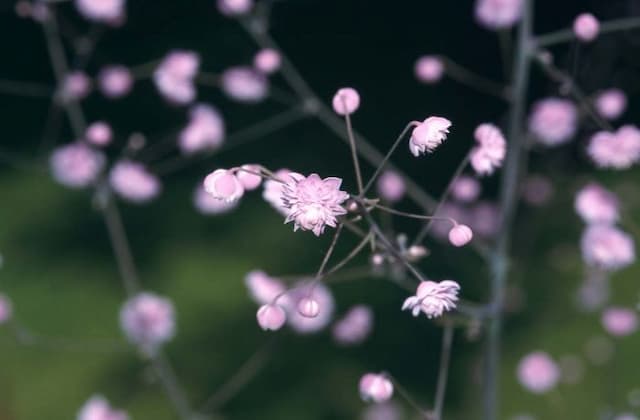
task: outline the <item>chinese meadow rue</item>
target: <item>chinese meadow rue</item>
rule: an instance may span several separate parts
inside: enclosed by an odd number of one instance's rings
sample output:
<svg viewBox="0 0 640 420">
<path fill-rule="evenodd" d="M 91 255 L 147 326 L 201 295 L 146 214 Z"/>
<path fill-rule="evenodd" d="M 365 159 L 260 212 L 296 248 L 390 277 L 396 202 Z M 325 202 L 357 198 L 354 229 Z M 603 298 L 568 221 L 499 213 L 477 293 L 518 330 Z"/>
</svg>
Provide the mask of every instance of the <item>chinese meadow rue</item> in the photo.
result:
<svg viewBox="0 0 640 420">
<path fill-rule="evenodd" d="M 547 392 L 556 386 L 560 378 L 560 372 L 558 366 L 547 353 L 538 351 L 525 356 L 519 363 L 517 370 L 517 376 L 521 385 L 533 393 L 540 394 Z"/>
<path fill-rule="evenodd" d="M 287 321 L 290 327 L 295 331 L 302 334 L 314 333 L 323 329 L 329 324 L 332 319 L 335 305 L 333 296 L 328 288 L 323 283 L 302 281 L 295 284 L 287 293 L 288 299 L 281 302 L 287 311 Z M 314 317 L 303 316 L 299 311 L 300 302 L 306 299 L 313 299 L 318 304 L 318 314 Z"/>
<path fill-rule="evenodd" d="M 196 90 L 194 84 L 194 79 L 198 71 L 200 63 L 199 56 L 194 52 L 181 50 L 177 50 L 167 54 L 153 74 L 153 79 L 156 86 L 160 93 L 168 100 L 174 103 L 182 105 L 192 102 L 195 98 L 196 94 Z"/>
<path fill-rule="evenodd" d="M 449 232 L 448 236 L 450 243 L 457 247 L 460 247 L 465 245 L 471 241 L 473 237 L 473 233 L 471 229 L 467 226 L 462 224 L 456 224 Z"/>
<path fill-rule="evenodd" d="M 506 141 L 502 133 L 499 128 L 492 124 L 485 123 L 478 126 L 474 132 L 474 136 L 477 144 L 470 152 L 470 162 L 475 171 L 480 175 L 489 175 L 493 173 L 495 169 L 501 166 L 506 154 Z"/>
<path fill-rule="evenodd" d="M 266 331 L 268 330 L 272 331 L 279 330 L 283 326 L 287 319 L 286 314 L 284 310 L 280 305 L 276 304 L 265 304 L 259 308 L 256 315 L 258 323 L 262 329 Z"/>
<path fill-rule="evenodd" d="M 599 267 L 603 269 L 611 271 L 621 269 L 631 264 L 635 261 L 635 245 L 632 237 L 615 227 L 604 224 L 592 224 L 587 227 L 582 236 L 581 241 L 581 248 L 584 261 L 589 265 Z"/>
<path fill-rule="evenodd" d="M 436 83 L 441 80 L 445 71 L 445 66 L 441 58 L 437 56 L 427 55 L 419 58 L 416 62 L 414 69 L 415 77 L 421 82 L 429 84 Z"/>
<path fill-rule="evenodd" d="M 495 30 L 507 28 L 512 26 L 521 19 L 524 0 L 476 0 L 475 7 L 475 16 L 478 23 L 488 29 Z"/>
<path fill-rule="evenodd" d="M 596 96 L 594 104 L 597 111 L 601 116 L 609 120 L 614 120 L 620 117 L 626 109 L 627 105 L 627 98 L 622 90 L 613 88 L 601 92 Z"/>
<path fill-rule="evenodd" d="M 162 344 L 170 340 L 175 335 L 175 322 L 174 307 L 170 300 L 148 292 L 142 292 L 129 299 L 122 308 L 120 314 L 120 320 L 121 326 L 127 337 L 131 342 L 140 346 L 145 352 L 153 352 Z"/>
<path fill-rule="evenodd" d="M 630 125 L 626 125 L 619 128 L 615 133 L 604 131 L 597 132 L 591 139 L 586 151 L 598 167 L 614 169 L 627 169 L 640 160 L 640 131 L 636 126 Z"/>
<path fill-rule="evenodd" d="M 583 42 L 590 42 L 594 40 L 599 34 L 600 26 L 599 22 L 592 14 L 588 13 L 583 13 L 576 17 L 573 24 L 573 30 L 575 35 L 577 39 Z"/>
<path fill-rule="evenodd" d="M 109 175 L 109 182 L 112 188 L 119 196 L 128 201 L 139 204 L 145 203 L 157 197 L 162 189 L 161 184 L 159 179 L 148 171 L 143 164 L 127 160 L 123 160 L 116 163 L 112 168 Z"/>
<path fill-rule="evenodd" d="M 552 97 L 540 100 L 534 104 L 529 119 L 529 129 L 539 142 L 547 146 L 555 146 L 566 143 L 574 136 L 577 126 L 578 114 L 575 106 L 571 101 L 564 99 Z"/>
<path fill-rule="evenodd" d="M 449 311 L 455 309 L 460 287 L 457 282 L 449 280 L 445 280 L 441 282 L 422 281 L 418 287 L 415 295 L 406 299 L 402 306 L 402 310 L 408 309 L 412 311 L 413 316 L 418 316 L 422 311 L 429 318 L 440 317 L 445 311 Z"/>
<path fill-rule="evenodd" d="M 244 188 L 236 176 L 232 171 L 224 169 L 217 169 L 206 177 L 203 184 L 205 190 L 215 198 L 229 203 L 240 199 L 244 193 Z"/>
<path fill-rule="evenodd" d="M 335 112 L 340 115 L 352 114 L 354 112 L 359 108 L 360 102 L 360 97 L 358 93 L 355 89 L 349 87 L 338 89 L 332 100 L 332 105 Z"/>
<path fill-rule="evenodd" d="M 575 209 L 579 216 L 588 224 L 597 223 L 614 224 L 619 218 L 619 204 L 617 196 L 596 183 L 590 183 L 582 188 L 577 194 L 575 200 Z"/>
<path fill-rule="evenodd" d="M 77 420 L 128 420 L 129 416 L 124 411 L 113 409 L 105 398 L 100 395 L 94 395 L 82 406 L 76 417 Z"/>
<path fill-rule="evenodd" d="M 283 201 L 283 193 L 284 185 L 289 181 L 289 177 L 293 172 L 288 169 L 282 168 L 274 173 L 275 179 L 267 179 L 263 185 L 263 191 L 262 198 L 266 201 L 277 211 L 284 216 L 288 215 L 288 210 Z"/>
<path fill-rule="evenodd" d="M 188 125 L 179 133 L 179 146 L 182 152 L 186 154 L 190 154 L 202 151 L 210 151 L 216 149 L 222 144 L 225 133 L 225 129 L 224 122 L 221 115 L 215 108 L 204 104 L 200 104 L 193 107 L 190 111 Z"/>
<path fill-rule="evenodd" d="M 250 103 L 257 103 L 264 99 L 268 94 L 269 84 L 267 79 L 264 74 L 250 67 L 233 67 L 224 71 L 221 77 L 221 86 L 224 93 L 230 98 L 239 102 Z"/>
<path fill-rule="evenodd" d="M 637 313 L 633 309 L 617 307 L 612 307 L 603 311 L 601 320 L 602 324 L 606 331 L 610 333 L 611 335 L 620 337 L 629 335 L 637 331 L 638 327 L 638 318 Z"/>
<path fill-rule="evenodd" d="M 359 389 L 360 395 L 363 400 L 378 403 L 384 402 L 388 400 L 392 397 L 394 389 L 393 385 L 389 379 L 383 374 L 367 373 L 361 377 L 359 384 Z"/>
<path fill-rule="evenodd" d="M 417 157 L 421 154 L 433 152 L 447 137 L 447 135 L 452 124 L 451 121 L 442 117 L 432 116 L 427 118 L 413 129 L 409 144 L 410 150 L 413 155 Z"/>
<path fill-rule="evenodd" d="M 452 197 L 456 200 L 463 203 L 471 203 L 479 198 L 481 191 L 481 186 L 478 180 L 468 175 L 461 175 L 453 181 L 451 193 Z"/>
<path fill-rule="evenodd" d="M 373 312 L 370 307 L 363 305 L 356 305 L 347 312 L 342 319 L 338 320 L 333 327 L 332 331 L 334 339 L 340 344 L 345 345 L 354 345 L 364 341 L 371 331 L 373 326 Z"/>
<path fill-rule="evenodd" d="M 317 174 L 312 174 L 307 177 L 297 173 L 291 173 L 282 189 L 282 201 L 284 206 L 288 211 L 285 223 L 294 222 L 294 232 L 299 229 L 312 231 L 317 236 L 323 233 L 326 226 L 336 227 L 337 217 L 346 214 L 347 210 L 341 205 L 350 197 L 347 193 L 340 190 L 342 179 L 335 177 L 322 178 Z"/>
<path fill-rule="evenodd" d="M 83 188 L 88 186 L 94 182 L 103 168 L 105 163 L 105 159 L 103 154 L 83 143 L 75 142 L 56 148 L 51 155 L 49 162 L 53 178 L 59 183 L 68 187 L 75 188 Z"/>
</svg>

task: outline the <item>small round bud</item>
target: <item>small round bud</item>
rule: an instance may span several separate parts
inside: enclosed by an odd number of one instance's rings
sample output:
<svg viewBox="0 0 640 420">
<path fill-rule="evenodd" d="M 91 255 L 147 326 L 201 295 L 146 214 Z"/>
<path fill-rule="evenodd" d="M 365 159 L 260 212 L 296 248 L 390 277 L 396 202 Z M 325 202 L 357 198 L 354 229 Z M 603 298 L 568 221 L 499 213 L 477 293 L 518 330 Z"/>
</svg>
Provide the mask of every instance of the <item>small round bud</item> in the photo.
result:
<svg viewBox="0 0 640 420">
<path fill-rule="evenodd" d="M 255 55 L 253 64 L 256 69 L 261 72 L 267 74 L 271 74 L 275 72 L 280 68 L 281 62 L 281 56 L 279 52 L 273 49 L 266 48 L 261 50 Z"/>
<path fill-rule="evenodd" d="M 258 323 L 262 329 L 266 331 L 270 330 L 274 331 L 280 329 L 284 324 L 286 320 L 286 315 L 284 309 L 280 306 L 276 304 L 265 304 L 259 308 L 256 315 Z"/>
<path fill-rule="evenodd" d="M 364 401 L 371 401 L 377 403 L 385 402 L 390 399 L 393 394 L 393 385 L 389 379 L 385 375 L 381 374 L 368 373 L 363 375 L 359 383 L 359 389 L 361 397 Z"/>
<path fill-rule="evenodd" d="M 448 236 L 451 244 L 457 247 L 460 247 L 465 245 L 471 241 L 473 237 L 473 233 L 471 229 L 467 226 L 462 224 L 456 224 L 449 232 Z"/>
<path fill-rule="evenodd" d="M 406 186 L 403 178 L 395 171 L 387 170 L 380 175 L 377 182 L 377 189 L 380 197 L 390 202 L 396 202 L 400 200 L 404 197 L 406 190 Z"/>
<path fill-rule="evenodd" d="M 245 164 L 247 165 L 242 165 L 240 170 L 236 174 L 237 179 L 240 181 L 245 190 L 253 190 L 259 187 L 262 181 L 262 177 L 259 175 L 260 171 L 259 165 L 251 164 Z"/>
<path fill-rule="evenodd" d="M 335 112 L 340 115 L 352 114 L 354 112 L 359 108 L 360 102 L 360 97 L 358 93 L 355 89 L 347 87 L 348 88 L 342 88 L 337 91 L 333 98 L 332 105 Z"/>
<path fill-rule="evenodd" d="M 309 297 L 301 299 L 298 303 L 298 312 L 303 316 L 307 318 L 314 318 L 318 316 L 320 311 L 319 305 L 318 301 Z"/>
<path fill-rule="evenodd" d="M 428 250 L 423 246 L 418 245 L 414 245 L 409 247 L 407 251 L 407 255 L 411 261 L 416 261 L 428 255 Z"/>
<path fill-rule="evenodd" d="M 384 256 L 381 254 L 375 253 L 377 254 L 373 254 L 371 258 L 371 263 L 375 266 L 381 266 L 384 262 Z"/>
<path fill-rule="evenodd" d="M 414 70 L 416 78 L 422 83 L 433 84 L 439 82 L 443 77 L 445 70 L 445 65 L 440 57 L 429 55 L 418 58 Z"/>
<path fill-rule="evenodd" d="M 88 142 L 94 145 L 99 146 L 106 146 L 111 142 L 113 135 L 111 127 L 106 122 L 98 121 L 91 124 L 87 129 L 85 133 L 85 137 Z"/>
<path fill-rule="evenodd" d="M 585 42 L 590 42 L 594 40 L 598 35 L 600 30 L 600 25 L 598 20 L 591 14 L 587 13 L 583 13 L 578 16 L 575 20 L 573 26 L 573 30 L 578 40 Z"/>
<path fill-rule="evenodd" d="M 233 173 L 225 169 L 217 169 L 206 177 L 203 184 L 206 191 L 215 198 L 230 202 L 238 200 L 244 193 L 244 189 L 241 183 Z"/>
</svg>

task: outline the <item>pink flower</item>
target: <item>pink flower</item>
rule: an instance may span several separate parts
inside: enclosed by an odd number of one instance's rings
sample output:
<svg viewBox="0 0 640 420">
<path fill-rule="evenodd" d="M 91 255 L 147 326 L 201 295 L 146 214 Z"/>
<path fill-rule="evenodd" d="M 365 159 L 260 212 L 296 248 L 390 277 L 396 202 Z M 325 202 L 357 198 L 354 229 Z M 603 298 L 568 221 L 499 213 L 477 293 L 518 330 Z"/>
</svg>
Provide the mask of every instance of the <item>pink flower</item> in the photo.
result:
<svg viewBox="0 0 640 420">
<path fill-rule="evenodd" d="M 301 281 L 293 285 L 292 289 L 287 293 L 288 299 L 283 301 L 288 316 L 287 321 L 291 328 L 295 331 L 302 334 L 307 334 L 317 332 L 323 329 L 329 324 L 332 319 L 335 305 L 333 297 L 330 290 L 322 283 Z M 316 301 L 321 309 L 317 315 L 311 318 L 304 316 L 299 313 L 299 305 L 302 299 L 310 298 Z"/>
<path fill-rule="evenodd" d="M 495 169 L 500 167 L 506 155 L 506 141 L 502 133 L 498 127 L 488 123 L 485 123 L 478 126 L 474 132 L 474 136 L 478 144 L 472 149 L 470 159 L 471 164 L 475 171 L 480 175 L 489 175 L 493 173 Z"/>
<path fill-rule="evenodd" d="M 59 183 L 68 187 L 75 188 L 83 188 L 89 186 L 95 181 L 105 165 L 105 159 L 103 154 L 82 143 L 77 142 L 61 146 L 55 149 L 52 154 L 49 161 L 53 178 Z"/>
<path fill-rule="evenodd" d="M 359 383 L 359 389 L 361 397 L 364 401 L 371 401 L 377 403 L 385 402 L 392 397 L 394 389 L 393 385 L 389 379 L 383 374 L 368 373 L 363 375 Z"/>
<path fill-rule="evenodd" d="M 478 23 L 487 28 L 493 30 L 508 28 L 512 26 L 521 19 L 523 4 L 523 0 L 476 0 L 475 9 L 475 16 Z"/>
<path fill-rule="evenodd" d="M 544 352 L 537 351 L 525 356 L 520 362 L 518 366 L 517 373 L 518 379 L 523 386 L 533 393 L 540 394 L 547 392 L 556 386 L 560 378 L 560 372 L 558 367 L 548 354 Z"/>
<path fill-rule="evenodd" d="M 289 210 L 285 205 L 283 199 L 283 193 L 284 185 L 290 180 L 290 176 L 293 172 L 288 169 L 283 168 L 275 172 L 275 176 L 279 181 L 268 179 L 264 182 L 263 199 L 269 203 L 274 209 L 284 216 L 287 216 Z"/>
<path fill-rule="evenodd" d="M 390 170 L 386 170 L 379 176 L 377 183 L 377 189 L 380 197 L 390 202 L 396 202 L 400 200 L 404 197 L 406 190 L 406 186 L 404 180 L 397 172 Z"/>
<path fill-rule="evenodd" d="M 284 310 L 280 305 L 274 304 L 265 304 L 259 308 L 256 315 L 258 323 L 262 329 L 266 331 L 269 330 L 273 331 L 278 330 L 283 326 L 286 321 L 286 314 Z"/>
<path fill-rule="evenodd" d="M 349 87 L 345 87 L 338 90 L 334 96 L 332 101 L 332 105 L 335 112 L 340 115 L 352 114 L 359 108 L 360 104 L 360 97 L 358 92 L 354 89 Z"/>
<path fill-rule="evenodd" d="M 109 175 L 109 182 L 114 191 L 122 198 L 128 201 L 139 204 L 145 203 L 152 200 L 158 196 L 161 191 L 161 184 L 158 178 L 147 170 L 143 164 L 127 160 L 122 160 L 114 164 Z"/>
<path fill-rule="evenodd" d="M 13 306 L 11 301 L 5 294 L 0 294 L 0 325 L 5 323 L 11 319 L 13 312 Z"/>
<path fill-rule="evenodd" d="M 200 104 L 193 107 L 190 111 L 190 119 L 188 125 L 179 133 L 179 146 L 182 152 L 186 154 L 196 153 L 202 151 L 207 151 L 214 150 L 222 144 L 225 133 L 224 121 L 218 111 L 211 106 Z"/>
<path fill-rule="evenodd" d="M 159 346 L 168 341 L 175 335 L 175 322 L 174 307 L 170 300 L 149 292 L 142 292 L 129 299 L 122 308 L 120 314 L 120 319 L 121 327 L 129 340 L 133 343 L 140 346 L 145 352 L 154 352 Z"/>
<path fill-rule="evenodd" d="M 90 93 L 91 87 L 91 79 L 84 73 L 80 71 L 73 71 L 68 73 L 63 80 L 60 90 L 60 96 L 63 101 L 77 101 L 85 98 Z"/>
<path fill-rule="evenodd" d="M 336 227 L 337 217 L 346 214 L 346 210 L 342 205 L 350 196 L 345 192 L 340 190 L 342 179 L 335 177 L 321 178 L 315 173 L 306 177 L 297 173 L 290 173 L 288 182 L 284 186 L 282 192 L 283 206 L 289 210 L 284 223 L 294 222 L 294 232 L 299 229 L 312 231 L 317 236 L 323 233 L 326 226 Z"/>
<path fill-rule="evenodd" d="M 449 231 L 448 235 L 450 243 L 457 247 L 460 247 L 465 245 L 471 241 L 473 237 L 473 233 L 471 229 L 467 226 L 462 224 L 457 224 Z"/>
<path fill-rule="evenodd" d="M 318 316 L 320 312 L 320 306 L 317 300 L 316 300 L 311 297 L 304 297 L 299 301 L 297 305 L 298 313 L 304 317 L 309 318 L 314 318 Z"/>
<path fill-rule="evenodd" d="M 88 142 L 96 146 L 106 146 L 112 141 L 113 135 L 110 125 L 103 121 L 98 121 L 89 125 L 85 133 L 85 137 Z"/>
<path fill-rule="evenodd" d="M 239 200 L 244 195 L 244 189 L 241 183 L 233 172 L 225 169 L 218 169 L 206 176 L 203 183 L 205 191 L 212 195 L 215 199 L 223 200 L 227 202 L 231 202 Z"/>
<path fill-rule="evenodd" d="M 123 411 L 113 409 L 105 398 L 100 395 L 94 395 L 84 404 L 78 413 L 77 420 L 128 420 L 129 416 Z"/>
<path fill-rule="evenodd" d="M 261 101 L 267 96 L 269 89 L 269 84 L 267 78 L 261 73 L 250 67 L 233 67 L 224 71 L 221 77 L 221 86 L 224 93 L 230 98 L 239 102 L 250 103 L 256 103 Z"/>
<path fill-rule="evenodd" d="M 417 157 L 421 154 L 433 152 L 446 138 L 452 124 L 450 120 L 440 117 L 432 116 L 427 118 L 413 129 L 409 145 L 411 153 Z"/>
<path fill-rule="evenodd" d="M 354 345 L 360 343 L 365 340 L 370 333 L 373 327 L 373 312 L 370 307 L 363 305 L 356 305 L 349 310 L 342 319 L 336 322 L 332 330 L 334 339 L 339 343 L 343 345 Z"/>
<path fill-rule="evenodd" d="M 210 194 L 205 191 L 203 185 L 198 185 L 194 193 L 194 205 L 199 212 L 205 215 L 215 215 L 224 214 L 229 212 L 236 208 L 239 202 L 238 201 L 228 202 L 215 198 Z"/>
<path fill-rule="evenodd" d="M 579 216 L 588 224 L 595 223 L 614 224 L 619 218 L 619 203 L 616 195 L 612 193 L 595 183 L 589 183 L 577 193 L 575 200 L 575 209 Z"/>
<path fill-rule="evenodd" d="M 594 40 L 599 34 L 600 26 L 599 22 L 592 14 L 588 13 L 584 13 L 577 16 L 573 24 L 573 30 L 575 35 L 578 40 L 585 42 L 590 42 Z"/>
<path fill-rule="evenodd" d="M 455 309 L 460 287 L 457 282 L 449 280 L 445 280 L 441 282 L 425 281 L 421 282 L 417 289 L 416 295 L 408 298 L 403 302 L 402 310 L 410 309 L 414 317 L 419 315 L 422 310 L 429 319 L 436 317 L 440 317 L 445 311 L 449 311 Z"/>
<path fill-rule="evenodd" d="M 621 169 L 627 169 L 640 160 L 640 130 L 636 127 L 632 125 L 626 125 L 619 128 L 616 133 L 612 133 L 604 131 L 597 132 L 591 139 L 587 149 L 587 152 L 594 161 L 598 167 L 604 168 Z"/>
<path fill-rule="evenodd" d="M 522 195 L 524 201 L 530 205 L 535 206 L 541 206 L 547 203 L 552 198 L 554 191 L 553 186 L 548 178 L 544 176 L 534 174 L 527 177 L 523 182 Z"/>
<path fill-rule="evenodd" d="M 611 335 L 620 337 L 629 335 L 635 332 L 638 328 L 638 318 L 636 312 L 632 309 L 617 307 L 613 307 L 605 310 L 602 314 L 601 322 L 603 326 Z"/>
<path fill-rule="evenodd" d="M 631 236 L 612 226 L 600 224 L 594 224 L 587 227 L 582 236 L 581 243 L 582 255 L 585 262 L 589 265 L 599 267 L 603 269 L 611 271 L 621 269 L 631 264 L 635 261 L 635 249 L 634 242 Z"/>
<path fill-rule="evenodd" d="M 576 107 L 571 101 L 554 97 L 541 100 L 534 104 L 529 120 L 529 129 L 539 142 L 547 146 L 556 146 L 568 142 L 574 135 L 576 131 L 578 117 Z"/>
<path fill-rule="evenodd" d="M 236 175 L 238 179 L 241 183 L 245 190 L 253 190 L 259 187 L 262 181 L 262 177 L 259 175 L 261 171 L 260 165 L 254 164 L 246 164 L 241 166 Z"/>
<path fill-rule="evenodd" d="M 481 190 L 481 186 L 477 179 L 470 176 L 465 175 L 461 175 L 454 180 L 452 187 L 451 194 L 454 199 L 460 202 L 465 203 L 470 203 L 476 200 L 480 196 Z"/>
<path fill-rule="evenodd" d="M 124 14 L 125 0 L 75 0 L 76 9 L 87 19 L 97 21 L 108 22 L 116 20 Z"/>
<path fill-rule="evenodd" d="M 595 99 L 595 107 L 598 113 L 603 117 L 609 120 L 614 120 L 620 117 L 626 109 L 627 105 L 627 98 L 623 91 L 613 88 L 615 89 L 610 89 L 600 92 Z"/>
<path fill-rule="evenodd" d="M 223 14 L 227 16 L 235 16 L 242 15 L 247 13 L 252 10 L 253 4 L 253 0 L 217 0 L 217 7 L 219 11 Z"/>
<path fill-rule="evenodd" d="M 250 272 L 245 276 L 244 281 L 247 288 L 252 299 L 258 304 L 264 305 L 273 301 L 279 296 L 278 300 L 285 302 L 288 302 L 288 295 L 283 293 L 286 291 L 285 285 L 278 279 L 271 277 L 264 272 L 259 270 L 255 270 Z"/>
<path fill-rule="evenodd" d="M 98 80 L 99 88 L 106 97 L 113 99 L 123 97 L 129 93 L 133 85 L 133 77 L 130 71 L 125 66 L 119 65 L 114 65 L 103 68 L 98 75 Z"/>
<path fill-rule="evenodd" d="M 282 58 L 279 52 L 270 48 L 266 48 L 261 50 L 255 55 L 253 63 L 255 69 L 265 74 L 271 74 L 277 71 L 280 67 Z"/>
<path fill-rule="evenodd" d="M 414 70 L 416 77 L 420 82 L 431 84 L 439 82 L 443 77 L 445 70 L 445 66 L 441 58 L 437 56 L 427 55 L 428 56 L 423 56 L 418 59 L 415 65 Z"/>
<path fill-rule="evenodd" d="M 190 103 L 195 99 L 196 93 L 194 83 L 194 79 L 199 69 L 200 61 L 199 57 L 195 52 L 179 50 L 167 54 L 153 74 L 153 80 L 160 93 L 168 100 L 181 105 Z"/>
</svg>

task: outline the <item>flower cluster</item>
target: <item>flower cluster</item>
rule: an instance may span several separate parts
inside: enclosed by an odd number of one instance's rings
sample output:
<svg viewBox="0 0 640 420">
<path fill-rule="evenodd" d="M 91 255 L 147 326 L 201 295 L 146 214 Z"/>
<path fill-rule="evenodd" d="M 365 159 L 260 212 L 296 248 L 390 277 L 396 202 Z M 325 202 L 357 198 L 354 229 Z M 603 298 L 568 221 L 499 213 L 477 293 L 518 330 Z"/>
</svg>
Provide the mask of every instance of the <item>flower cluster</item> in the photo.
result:
<svg viewBox="0 0 640 420">
<path fill-rule="evenodd" d="M 470 162 L 474 170 L 480 175 L 491 175 L 495 170 L 501 166 L 506 154 L 506 141 L 500 129 L 494 125 L 486 123 L 478 126 L 475 131 L 474 135 L 477 145 L 470 151 Z"/>
</svg>

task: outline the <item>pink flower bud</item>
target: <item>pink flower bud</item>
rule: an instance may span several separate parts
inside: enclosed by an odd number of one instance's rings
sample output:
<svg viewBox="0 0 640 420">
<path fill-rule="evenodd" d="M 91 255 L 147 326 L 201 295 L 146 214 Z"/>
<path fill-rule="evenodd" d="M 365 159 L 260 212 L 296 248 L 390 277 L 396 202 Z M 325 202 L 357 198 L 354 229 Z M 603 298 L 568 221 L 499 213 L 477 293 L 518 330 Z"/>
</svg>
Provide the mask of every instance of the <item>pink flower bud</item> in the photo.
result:
<svg viewBox="0 0 640 420">
<path fill-rule="evenodd" d="M 467 226 L 462 224 L 457 224 L 449 231 L 449 235 L 448 235 L 450 243 L 457 247 L 460 247 L 465 245 L 471 241 L 473 237 L 473 233 L 471 229 Z"/>
<path fill-rule="evenodd" d="M 87 129 L 85 133 L 85 137 L 88 142 L 94 145 L 99 146 L 106 146 L 111 142 L 113 135 L 110 125 L 102 121 L 98 121 L 91 124 Z"/>
<path fill-rule="evenodd" d="M 320 312 L 319 302 L 313 298 L 305 297 L 298 302 L 298 312 L 303 316 L 307 318 L 314 318 L 318 316 Z"/>
<path fill-rule="evenodd" d="M 424 246 L 418 245 L 411 245 L 407 250 L 407 257 L 412 261 L 416 261 L 428 255 L 428 251 Z"/>
<path fill-rule="evenodd" d="M 256 175 L 260 173 L 260 166 L 255 164 L 245 164 L 247 165 L 242 165 L 240 170 L 236 174 L 236 176 L 243 186 L 245 190 L 253 190 L 259 187 L 262 181 L 262 177 L 259 175 Z"/>
<path fill-rule="evenodd" d="M 442 79 L 445 69 L 442 59 L 436 56 L 427 55 L 419 58 L 416 63 L 414 70 L 416 78 L 421 82 L 429 84 L 437 83 Z"/>
<path fill-rule="evenodd" d="M 601 320 L 603 326 L 611 335 L 620 337 L 629 335 L 638 330 L 638 318 L 635 311 L 627 308 L 614 307 L 608 309 L 603 312 Z"/>
<path fill-rule="evenodd" d="M 126 67 L 119 65 L 114 65 L 103 68 L 98 75 L 98 83 L 101 91 L 107 98 L 114 99 L 122 97 L 129 93 L 133 85 L 133 78 L 130 71 Z"/>
<path fill-rule="evenodd" d="M 421 154 L 433 152 L 446 138 L 452 124 L 451 121 L 445 118 L 434 116 L 432 116 L 427 118 L 413 129 L 409 144 L 410 150 L 413 155 L 417 157 Z"/>
<path fill-rule="evenodd" d="M 276 304 L 266 304 L 261 306 L 257 312 L 257 320 L 261 328 L 266 331 L 270 330 L 274 331 L 280 329 L 284 324 L 286 320 L 286 314 L 283 308 Z"/>
<path fill-rule="evenodd" d="M 105 158 L 103 154 L 83 143 L 77 142 L 64 145 L 55 149 L 51 155 L 49 162 L 53 178 L 59 183 L 71 188 L 83 188 L 92 184 L 97 178 L 104 166 Z"/>
<path fill-rule="evenodd" d="M 595 106 L 598 113 L 603 117 L 609 120 L 614 120 L 620 117 L 626 109 L 627 105 L 627 98 L 623 91 L 614 88 L 606 90 L 598 94 L 595 100 Z"/>
<path fill-rule="evenodd" d="M 91 81 L 87 75 L 80 71 L 74 71 L 66 75 L 62 83 L 60 94 L 62 99 L 65 101 L 75 101 L 83 99 L 90 93 L 91 87 Z"/>
<path fill-rule="evenodd" d="M 229 202 L 235 201 L 241 198 L 244 193 L 244 189 L 241 183 L 233 173 L 224 169 L 217 169 L 206 177 L 203 184 L 206 191 L 215 198 Z"/>
<path fill-rule="evenodd" d="M 396 202 L 402 199 L 406 191 L 405 183 L 402 177 L 397 173 L 395 171 L 387 170 L 380 175 L 377 182 L 377 189 L 380 197 L 390 202 Z"/>
<path fill-rule="evenodd" d="M 253 5 L 253 0 L 217 0 L 217 6 L 218 10 L 224 15 L 229 16 L 233 16 L 242 15 L 248 13 L 252 9 Z"/>
<path fill-rule="evenodd" d="M 479 196 L 481 192 L 481 186 L 478 180 L 470 176 L 462 175 L 455 180 L 452 187 L 451 193 L 453 198 L 458 201 L 465 203 L 469 203 L 475 201 Z"/>
<path fill-rule="evenodd" d="M 361 397 L 364 401 L 371 401 L 377 403 L 385 402 L 392 397 L 394 388 L 390 380 L 383 374 L 368 373 L 363 375 L 359 383 L 359 389 Z"/>
<path fill-rule="evenodd" d="M 96 21 L 109 22 L 118 19 L 124 12 L 125 0 L 76 0 L 75 3 L 77 9 L 87 19 Z"/>
<path fill-rule="evenodd" d="M 521 360 L 518 366 L 517 375 L 521 384 L 530 391 L 537 394 L 545 393 L 555 387 L 559 379 L 560 375 L 559 369 L 556 364 L 547 353 L 541 352 L 535 352 L 528 355 Z"/>
<path fill-rule="evenodd" d="M 120 314 L 120 318 L 121 326 L 127 337 L 131 342 L 140 346 L 144 350 L 148 352 L 153 352 L 157 347 L 171 339 L 175 334 L 175 322 L 174 307 L 170 300 L 161 297 L 152 293 L 144 292 L 138 294 L 127 301 L 122 308 Z"/>
<path fill-rule="evenodd" d="M 222 91 L 230 98 L 239 102 L 250 103 L 256 103 L 261 101 L 267 96 L 269 89 L 269 83 L 267 78 L 261 73 L 250 67 L 233 67 L 224 71 L 221 77 Z"/>
<path fill-rule="evenodd" d="M 355 89 L 349 87 L 338 89 L 332 100 L 332 105 L 335 112 L 340 115 L 352 114 L 354 112 L 359 108 L 360 102 L 360 97 L 358 93 Z"/>
<path fill-rule="evenodd" d="M 109 175 L 109 182 L 114 191 L 122 198 L 133 203 L 142 204 L 150 201 L 157 197 L 161 192 L 162 186 L 159 179 L 155 175 L 151 173 L 140 163 L 127 160 L 123 160 L 116 163 L 112 168 Z"/>
<path fill-rule="evenodd" d="M 271 74 L 275 72 L 280 68 L 281 62 L 281 57 L 280 53 L 272 49 L 267 48 L 261 50 L 255 55 L 254 60 L 254 67 L 259 71 L 266 74 Z"/>
<path fill-rule="evenodd" d="M 599 34 L 600 26 L 599 21 L 591 14 L 587 13 L 583 13 L 576 17 L 573 26 L 573 30 L 578 40 L 585 42 L 590 42 L 594 40 Z"/>
<path fill-rule="evenodd" d="M 348 311 L 346 315 L 335 324 L 332 331 L 334 339 L 339 343 L 343 345 L 354 345 L 363 341 L 371 332 L 373 325 L 373 311 L 368 306 L 362 305 L 356 305 Z"/>
<path fill-rule="evenodd" d="M 524 0 L 476 0 L 475 7 L 475 16 L 478 23 L 490 30 L 497 30 L 511 27 L 521 19 Z"/>
<path fill-rule="evenodd" d="M 384 262 L 385 259 L 383 255 L 378 253 L 374 254 L 373 254 L 371 258 L 371 263 L 375 266 L 381 266 Z"/>
</svg>

